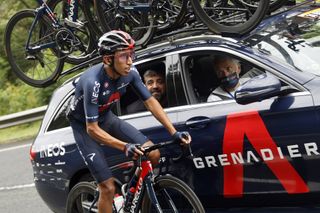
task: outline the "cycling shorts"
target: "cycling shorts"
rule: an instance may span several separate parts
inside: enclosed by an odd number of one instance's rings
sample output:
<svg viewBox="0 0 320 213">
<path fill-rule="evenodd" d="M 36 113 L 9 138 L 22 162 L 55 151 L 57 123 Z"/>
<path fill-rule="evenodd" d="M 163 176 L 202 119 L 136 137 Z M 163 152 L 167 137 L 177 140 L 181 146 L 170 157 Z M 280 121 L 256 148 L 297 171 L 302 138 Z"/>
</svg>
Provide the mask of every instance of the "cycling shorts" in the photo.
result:
<svg viewBox="0 0 320 213">
<path fill-rule="evenodd" d="M 106 156 L 101 144 L 93 139 L 89 136 L 86 130 L 86 124 L 75 119 L 71 117 L 70 120 L 71 125 L 76 142 L 78 148 L 80 153 L 83 158 L 85 163 L 88 167 L 92 175 L 98 183 L 100 183 L 112 177 L 112 173 L 107 163 Z M 148 138 L 145 136 L 138 130 L 128 123 L 120 119 L 110 111 L 103 116 L 106 116 L 103 122 L 98 125 L 109 134 L 114 137 L 125 142 L 139 144 L 143 145 L 144 143 L 148 141 Z"/>
</svg>

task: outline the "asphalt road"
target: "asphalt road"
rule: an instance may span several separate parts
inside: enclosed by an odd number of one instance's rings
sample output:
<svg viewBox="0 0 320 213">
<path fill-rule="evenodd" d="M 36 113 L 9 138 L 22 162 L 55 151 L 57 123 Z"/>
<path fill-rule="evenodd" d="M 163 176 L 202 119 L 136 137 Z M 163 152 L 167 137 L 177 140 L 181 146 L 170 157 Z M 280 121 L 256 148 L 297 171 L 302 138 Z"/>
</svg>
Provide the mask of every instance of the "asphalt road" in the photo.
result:
<svg viewBox="0 0 320 213">
<path fill-rule="evenodd" d="M 34 185 L 33 178 L 33 173 L 31 164 L 29 158 L 29 150 L 31 141 L 26 141 L 21 143 L 1 144 L 0 147 L 0 160 L 1 164 L 0 169 L 0 205 L 1 209 L 0 212 L 8 212 L 23 213 L 27 212 L 40 213 L 52 212 L 45 204 L 42 200 L 38 194 Z"/>
</svg>

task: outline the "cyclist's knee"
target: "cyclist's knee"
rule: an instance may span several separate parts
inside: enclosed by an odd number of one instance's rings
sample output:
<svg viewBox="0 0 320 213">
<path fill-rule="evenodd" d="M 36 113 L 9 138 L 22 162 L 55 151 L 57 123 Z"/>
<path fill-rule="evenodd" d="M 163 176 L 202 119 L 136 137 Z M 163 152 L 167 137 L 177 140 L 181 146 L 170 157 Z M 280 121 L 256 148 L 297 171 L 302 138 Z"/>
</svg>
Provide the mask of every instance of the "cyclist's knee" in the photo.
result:
<svg viewBox="0 0 320 213">
<path fill-rule="evenodd" d="M 115 192 L 115 184 L 113 178 L 109 178 L 109 179 L 102 182 L 98 184 L 100 193 L 102 196 L 106 196 L 111 198 L 112 199 Z"/>
</svg>

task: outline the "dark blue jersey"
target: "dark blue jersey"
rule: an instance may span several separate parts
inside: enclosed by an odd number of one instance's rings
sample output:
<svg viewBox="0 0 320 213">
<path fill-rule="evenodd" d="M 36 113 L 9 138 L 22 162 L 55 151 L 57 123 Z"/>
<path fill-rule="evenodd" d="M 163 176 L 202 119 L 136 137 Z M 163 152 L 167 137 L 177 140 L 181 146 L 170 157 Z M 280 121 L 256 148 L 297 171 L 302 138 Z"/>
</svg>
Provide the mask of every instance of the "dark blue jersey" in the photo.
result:
<svg viewBox="0 0 320 213">
<path fill-rule="evenodd" d="M 75 105 L 72 114 L 74 118 L 83 122 L 93 122 L 98 121 L 100 122 L 104 120 L 104 114 L 110 110 L 110 105 L 115 102 L 119 101 L 120 97 L 125 93 L 128 85 L 132 85 L 133 87 L 138 93 L 140 97 L 143 101 L 147 100 L 151 95 L 143 83 L 139 74 L 137 70 L 134 66 L 131 67 L 130 72 L 127 76 L 121 76 L 117 79 L 113 80 L 109 77 L 104 69 L 104 65 L 101 63 L 90 68 L 82 74 L 79 80 L 76 84 L 75 95 Z"/>
</svg>

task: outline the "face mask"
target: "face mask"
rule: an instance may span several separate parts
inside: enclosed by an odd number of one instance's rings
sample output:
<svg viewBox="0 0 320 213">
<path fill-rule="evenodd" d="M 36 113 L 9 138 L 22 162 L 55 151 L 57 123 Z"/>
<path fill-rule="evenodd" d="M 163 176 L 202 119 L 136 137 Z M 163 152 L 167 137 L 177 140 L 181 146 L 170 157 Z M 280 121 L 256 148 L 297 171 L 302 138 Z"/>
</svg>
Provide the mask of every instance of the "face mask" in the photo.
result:
<svg viewBox="0 0 320 213">
<path fill-rule="evenodd" d="M 228 76 L 223 78 L 220 80 L 221 84 L 222 87 L 226 89 L 231 89 L 235 87 L 238 83 L 239 81 L 239 77 L 237 73 L 235 71 L 234 73 Z"/>
</svg>

